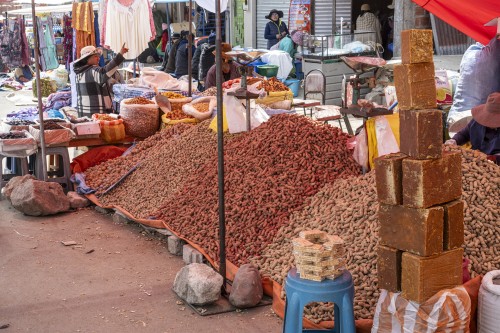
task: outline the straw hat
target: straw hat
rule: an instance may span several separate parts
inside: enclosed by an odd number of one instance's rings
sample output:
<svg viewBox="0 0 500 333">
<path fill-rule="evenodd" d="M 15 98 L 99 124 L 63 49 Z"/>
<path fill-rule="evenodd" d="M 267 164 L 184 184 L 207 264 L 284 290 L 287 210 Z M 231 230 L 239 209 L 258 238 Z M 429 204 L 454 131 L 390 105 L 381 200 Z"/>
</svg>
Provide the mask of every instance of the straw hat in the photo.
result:
<svg viewBox="0 0 500 333">
<path fill-rule="evenodd" d="M 230 56 L 226 55 L 226 52 L 228 52 L 232 51 L 232 48 L 230 44 L 228 43 L 221 43 L 221 50 L 222 58 L 229 60 L 230 60 L 234 59 Z M 216 50 L 215 51 L 214 49 L 213 54 L 216 55 Z"/>
<path fill-rule="evenodd" d="M 75 64 L 91 56 L 96 54 L 101 55 L 102 51 L 100 48 L 96 48 L 95 46 L 90 45 L 82 48 L 80 54 L 81 52 L 81 54 L 80 58 L 74 61 Z"/>
<path fill-rule="evenodd" d="M 279 17 L 279 18 L 283 18 L 283 11 L 280 11 L 276 9 L 272 9 L 267 16 L 264 17 L 267 19 L 271 19 L 271 17 L 273 13 L 277 13 Z"/>
<path fill-rule="evenodd" d="M 361 11 L 370 11 L 370 9 L 371 9 L 369 4 L 363 4 L 361 7 Z"/>
<path fill-rule="evenodd" d="M 480 124 L 487 127 L 492 128 L 500 128 L 500 92 L 496 92 L 489 95 L 486 103 L 475 107 L 471 110 L 474 121 L 475 120 Z"/>
</svg>

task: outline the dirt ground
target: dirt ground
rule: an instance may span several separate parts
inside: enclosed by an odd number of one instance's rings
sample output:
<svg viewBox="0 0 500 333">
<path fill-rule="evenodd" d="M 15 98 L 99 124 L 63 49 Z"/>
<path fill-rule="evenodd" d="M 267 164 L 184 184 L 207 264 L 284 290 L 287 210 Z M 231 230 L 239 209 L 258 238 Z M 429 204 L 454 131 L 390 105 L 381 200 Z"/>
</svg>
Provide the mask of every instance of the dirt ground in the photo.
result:
<svg viewBox="0 0 500 333">
<path fill-rule="evenodd" d="M 126 224 L 113 221 L 112 216 L 99 213 L 91 208 L 49 217 L 28 217 L 15 210 L 4 198 L 0 203 L 0 326 L 10 325 L 0 332 L 155 332 L 282 332 L 282 320 L 273 314 L 270 306 L 261 307 L 211 316 L 200 316 L 182 302 L 171 289 L 176 274 L 184 264 L 182 257 L 173 256 L 168 251 L 165 239 L 147 232 L 137 224 Z M 64 246 L 61 241 L 74 241 L 78 245 Z"/>
</svg>

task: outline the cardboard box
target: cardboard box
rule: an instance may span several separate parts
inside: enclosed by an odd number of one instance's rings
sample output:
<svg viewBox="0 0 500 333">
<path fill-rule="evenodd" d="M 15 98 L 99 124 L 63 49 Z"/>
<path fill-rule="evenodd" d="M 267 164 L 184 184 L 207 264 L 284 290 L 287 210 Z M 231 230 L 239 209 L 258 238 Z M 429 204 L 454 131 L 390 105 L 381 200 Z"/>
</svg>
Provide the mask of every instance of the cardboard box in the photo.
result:
<svg viewBox="0 0 500 333">
<path fill-rule="evenodd" d="M 88 135 L 95 135 L 99 136 L 101 132 L 100 128 L 99 123 L 95 122 L 86 122 L 84 123 L 72 124 L 72 127 L 75 132 L 77 136 Z"/>
<path fill-rule="evenodd" d="M 416 29 L 412 29 L 410 30 L 403 30 L 401 33 L 401 58 L 403 64 L 413 64 L 418 63 L 433 62 L 433 37 L 432 30 Z"/>
<path fill-rule="evenodd" d="M 402 160 L 407 157 L 403 154 L 390 154 L 379 157 L 374 160 L 378 201 L 385 204 L 392 205 L 402 205 Z"/>
<path fill-rule="evenodd" d="M 396 88 L 399 110 L 425 109 L 434 109 L 437 107 L 436 100 L 436 87 L 434 75 L 434 65 L 431 61 L 430 63 L 404 64 L 394 66 L 394 80 Z"/>
</svg>

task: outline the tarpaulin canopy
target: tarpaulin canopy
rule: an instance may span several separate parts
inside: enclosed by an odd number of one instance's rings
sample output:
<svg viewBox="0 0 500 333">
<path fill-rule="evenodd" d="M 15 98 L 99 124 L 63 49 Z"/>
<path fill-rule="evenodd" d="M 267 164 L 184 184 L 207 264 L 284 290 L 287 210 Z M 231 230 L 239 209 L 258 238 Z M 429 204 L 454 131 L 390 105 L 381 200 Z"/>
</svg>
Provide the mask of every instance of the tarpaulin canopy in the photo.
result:
<svg viewBox="0 0 500 333">
<path fill-rule="evenodd" d="M 457 29 L 477 41 L 483 44 L 487 44 L 496 34 L 496 26 L 483 26 L 487 23 L 500 16 L 500 0 L 481 0 L 477 1 L 471 0 L 412 0 L 417 4 Z"/>
</svg>

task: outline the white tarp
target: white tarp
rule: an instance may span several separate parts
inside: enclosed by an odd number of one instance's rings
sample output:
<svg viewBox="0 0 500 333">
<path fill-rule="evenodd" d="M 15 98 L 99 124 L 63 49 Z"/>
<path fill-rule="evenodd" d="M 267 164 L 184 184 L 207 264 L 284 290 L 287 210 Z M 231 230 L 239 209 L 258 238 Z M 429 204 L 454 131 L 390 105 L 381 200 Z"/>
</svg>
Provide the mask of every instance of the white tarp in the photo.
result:
<svg viewBox="0 0 500 333">
<path fill-rule="evenodd" d="M 49 6 L 45 6 L 35 7 L 35 12 L 38 13 L 49 13 L 47 12 L 56 13 L 60 13 L 71 12 L 72 10 L 72 4 L 66 4 L 68 5 Z M 26 8 L 14 10 L 8 12 L 9 15 L 32 15 L 32 10 L 30 6 Z M 98 10 L 98 3 L 93 3 L 93 8 L 94 10 Z"/>
</svg>

